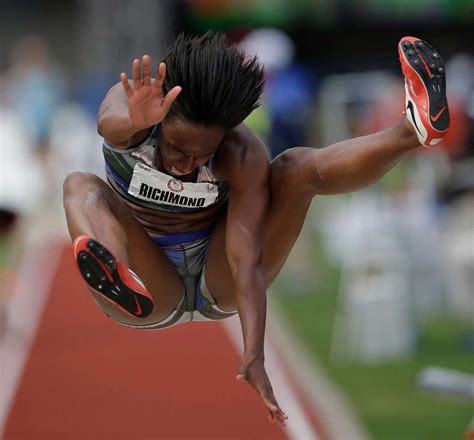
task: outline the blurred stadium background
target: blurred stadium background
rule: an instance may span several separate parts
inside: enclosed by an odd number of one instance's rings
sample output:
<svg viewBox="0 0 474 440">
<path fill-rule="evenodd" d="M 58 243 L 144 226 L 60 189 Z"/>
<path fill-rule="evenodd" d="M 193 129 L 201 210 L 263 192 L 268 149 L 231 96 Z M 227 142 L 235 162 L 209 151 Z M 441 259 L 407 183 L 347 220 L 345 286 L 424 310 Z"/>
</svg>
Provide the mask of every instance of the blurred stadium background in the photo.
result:
<svg viewBox="0 0 474 440">
<path fill-rule="evenodd" d="M 386 127 L 399 118 L 403 103 L 403 87 L 396 46 L 402 35 L 413 35 L 429 41 L 440 51 L 446 63 L 452 130 L 444 143 L 430 150 L 421 149 L 408 157 L 376 185 L 359 193 L 315 199 L 302 236 L 271 293 L 273 314 L 286 322 L 285 327 L 303 347 L 310 365 L 318 365 L 326 379 L 336 385 L 369 439 L 469 439 L 474 389 L 474 1 L 470 0 L 111 0 L 20 0 L 0 2 L 0 344 L 11 326 L 10 305 L 18 288 L 18 268 L 35 232 L 66 237 L 61 205 L 61 182 L 71 170 L 87 170 L 102 175 L 101 140 L 96 132 L 95 115 L 106 90 L 118 81 L 120 71 L 129 72 L 132 59 L 150 53 L 155 64 L 179 31 L 200 33 L 210 29 L 226 31 L 229 41 L 260 57 L 266 68 L 267 82 L 263 105 L 247 121 L 267 143 L 270 156 L 296 145 L 322 147 L 342 139 L 367 134 Z"/>
</svg>

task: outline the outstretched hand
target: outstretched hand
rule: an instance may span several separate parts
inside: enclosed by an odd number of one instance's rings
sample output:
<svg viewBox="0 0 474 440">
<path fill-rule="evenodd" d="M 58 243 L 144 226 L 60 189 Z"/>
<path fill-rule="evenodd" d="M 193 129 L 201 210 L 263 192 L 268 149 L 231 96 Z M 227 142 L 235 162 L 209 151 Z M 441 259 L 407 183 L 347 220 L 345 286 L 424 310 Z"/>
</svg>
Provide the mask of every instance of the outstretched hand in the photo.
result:
<svg viewBox="0 0 474 440">
<path fill-rule="evenodd" d="M 238 371 L 237 380 L 241 382 L 246 382 L 252 386 L 256 390 L 263 402 L 267 410 L 269 419 L 271 422 L 278 421 L 282 426 L 286 426 L 286 421 L 288 417 L 286 415 L 279 406 L 274 396 L 272 387 L 264 366 L 263 361 L 258 360 L 243 364 Z"/>
<path fill-rule="evenodd" d="M 171 106 L 181 91 L 181 86 L 174 86 L 164 97 L 162 87 L 166 74 L 166 66 L 164 62 L 160 63 L 157 70 L 156 79 L 152 82 L 151 71 L 151 60 L 148 55 L 144 55 L 142 59 L 143 63 L 143 74 L 141 73 L 140 64 L 140 60 L 135 59 L 132 64 L 133 88 L 131 85 L 125 73 L 121 73 L 120 79 L 128 99 L 129 115 L 133 125 L 139 129 L 145 129 L 161 122 L 168 112 Z"/>
</svg>

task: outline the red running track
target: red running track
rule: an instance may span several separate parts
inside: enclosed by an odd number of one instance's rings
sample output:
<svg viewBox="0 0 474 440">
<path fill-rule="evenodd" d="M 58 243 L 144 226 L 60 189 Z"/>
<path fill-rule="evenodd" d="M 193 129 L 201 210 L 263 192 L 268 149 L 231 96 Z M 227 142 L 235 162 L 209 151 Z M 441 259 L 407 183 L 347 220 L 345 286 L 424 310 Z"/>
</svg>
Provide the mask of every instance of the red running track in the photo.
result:
<svg viewBox="0 0 474 440">
<path fill-rule="evenodd" d="M 221 323 L 195 323 L 182 325 L 163 331 L 131 330 L 115 324 L 100 311 L 87 291 L 74 266 L 68 248 L 62 257 L 21 379 L 11 407 L 4 431 L 4 440 L 35 439 L 227 439 L 287 439 L 284 430 L 268 421 L 265 409 L 254 392 L 247 385 L 236 382 L 235 377 L 240 360 Z"/>
</svg>

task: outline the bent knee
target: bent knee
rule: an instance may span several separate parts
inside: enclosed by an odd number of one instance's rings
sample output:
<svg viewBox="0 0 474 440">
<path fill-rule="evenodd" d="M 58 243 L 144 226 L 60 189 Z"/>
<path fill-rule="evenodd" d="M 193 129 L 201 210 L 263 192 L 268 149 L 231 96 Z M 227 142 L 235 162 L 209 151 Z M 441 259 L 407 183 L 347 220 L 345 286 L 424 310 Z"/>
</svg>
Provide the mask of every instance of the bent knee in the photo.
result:
<svg viewBox="0 0 474 440">
<path fill-rule="evenodd" d="M 314 152 L 314 148 L 300 147 L 296 147 L 284 151 L 275 158 L 271 163 L 271 184 L 273 188 L 285 186 L 299 188 L 300 191 L 307 189 L 311 179 L 311 157 Z"/>
<path fill-rule="evenodd" d="M 94 188 L 99 188 L 106 183 L 104 181 L 94 174 L 76 171 L 69 174 L 65 179 L 63 183 L 63 193 L 65 197 L 74 195 L 83 192 L 88 192 Z"/>
</svg>

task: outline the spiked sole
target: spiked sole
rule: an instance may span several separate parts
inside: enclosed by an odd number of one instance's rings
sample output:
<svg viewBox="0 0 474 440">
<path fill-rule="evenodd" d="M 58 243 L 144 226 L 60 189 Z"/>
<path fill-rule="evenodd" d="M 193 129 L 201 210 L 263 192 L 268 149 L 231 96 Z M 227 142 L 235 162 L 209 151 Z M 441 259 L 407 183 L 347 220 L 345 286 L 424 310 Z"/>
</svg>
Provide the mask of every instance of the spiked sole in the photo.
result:
<svg viewBox="0 0 474 440">
<path fill-rule="evenodd" d="M 444 62 L 438 52 L 426 42 L 413 37 L 403 37 L 399 44 L 399 54 L 406 85 L 407 110 L 417 131 L 421 142 L 428 147 L 440 141 L 450 126 L 450 119 L 446 93 Z"/>
<path fill-rule="evenodd" d="M 103 296 L 108 301 L 117 306 L 126 313 L 135 317 L 146 317 L 152 312 L 154 305 L 152 299 L 132 289 L 120 275 L 118 268 L 119 261 L 103 246 L 97 241 L 93 239 L 88 239 L 85 245 L 76 255 L 76 261 L 80 272 L 84 279 L 91 289 Z M 136 277 L 134 282 L 138 282 Z M 130 272 L 129 276 L 133 276 Z"/>
</svg>

